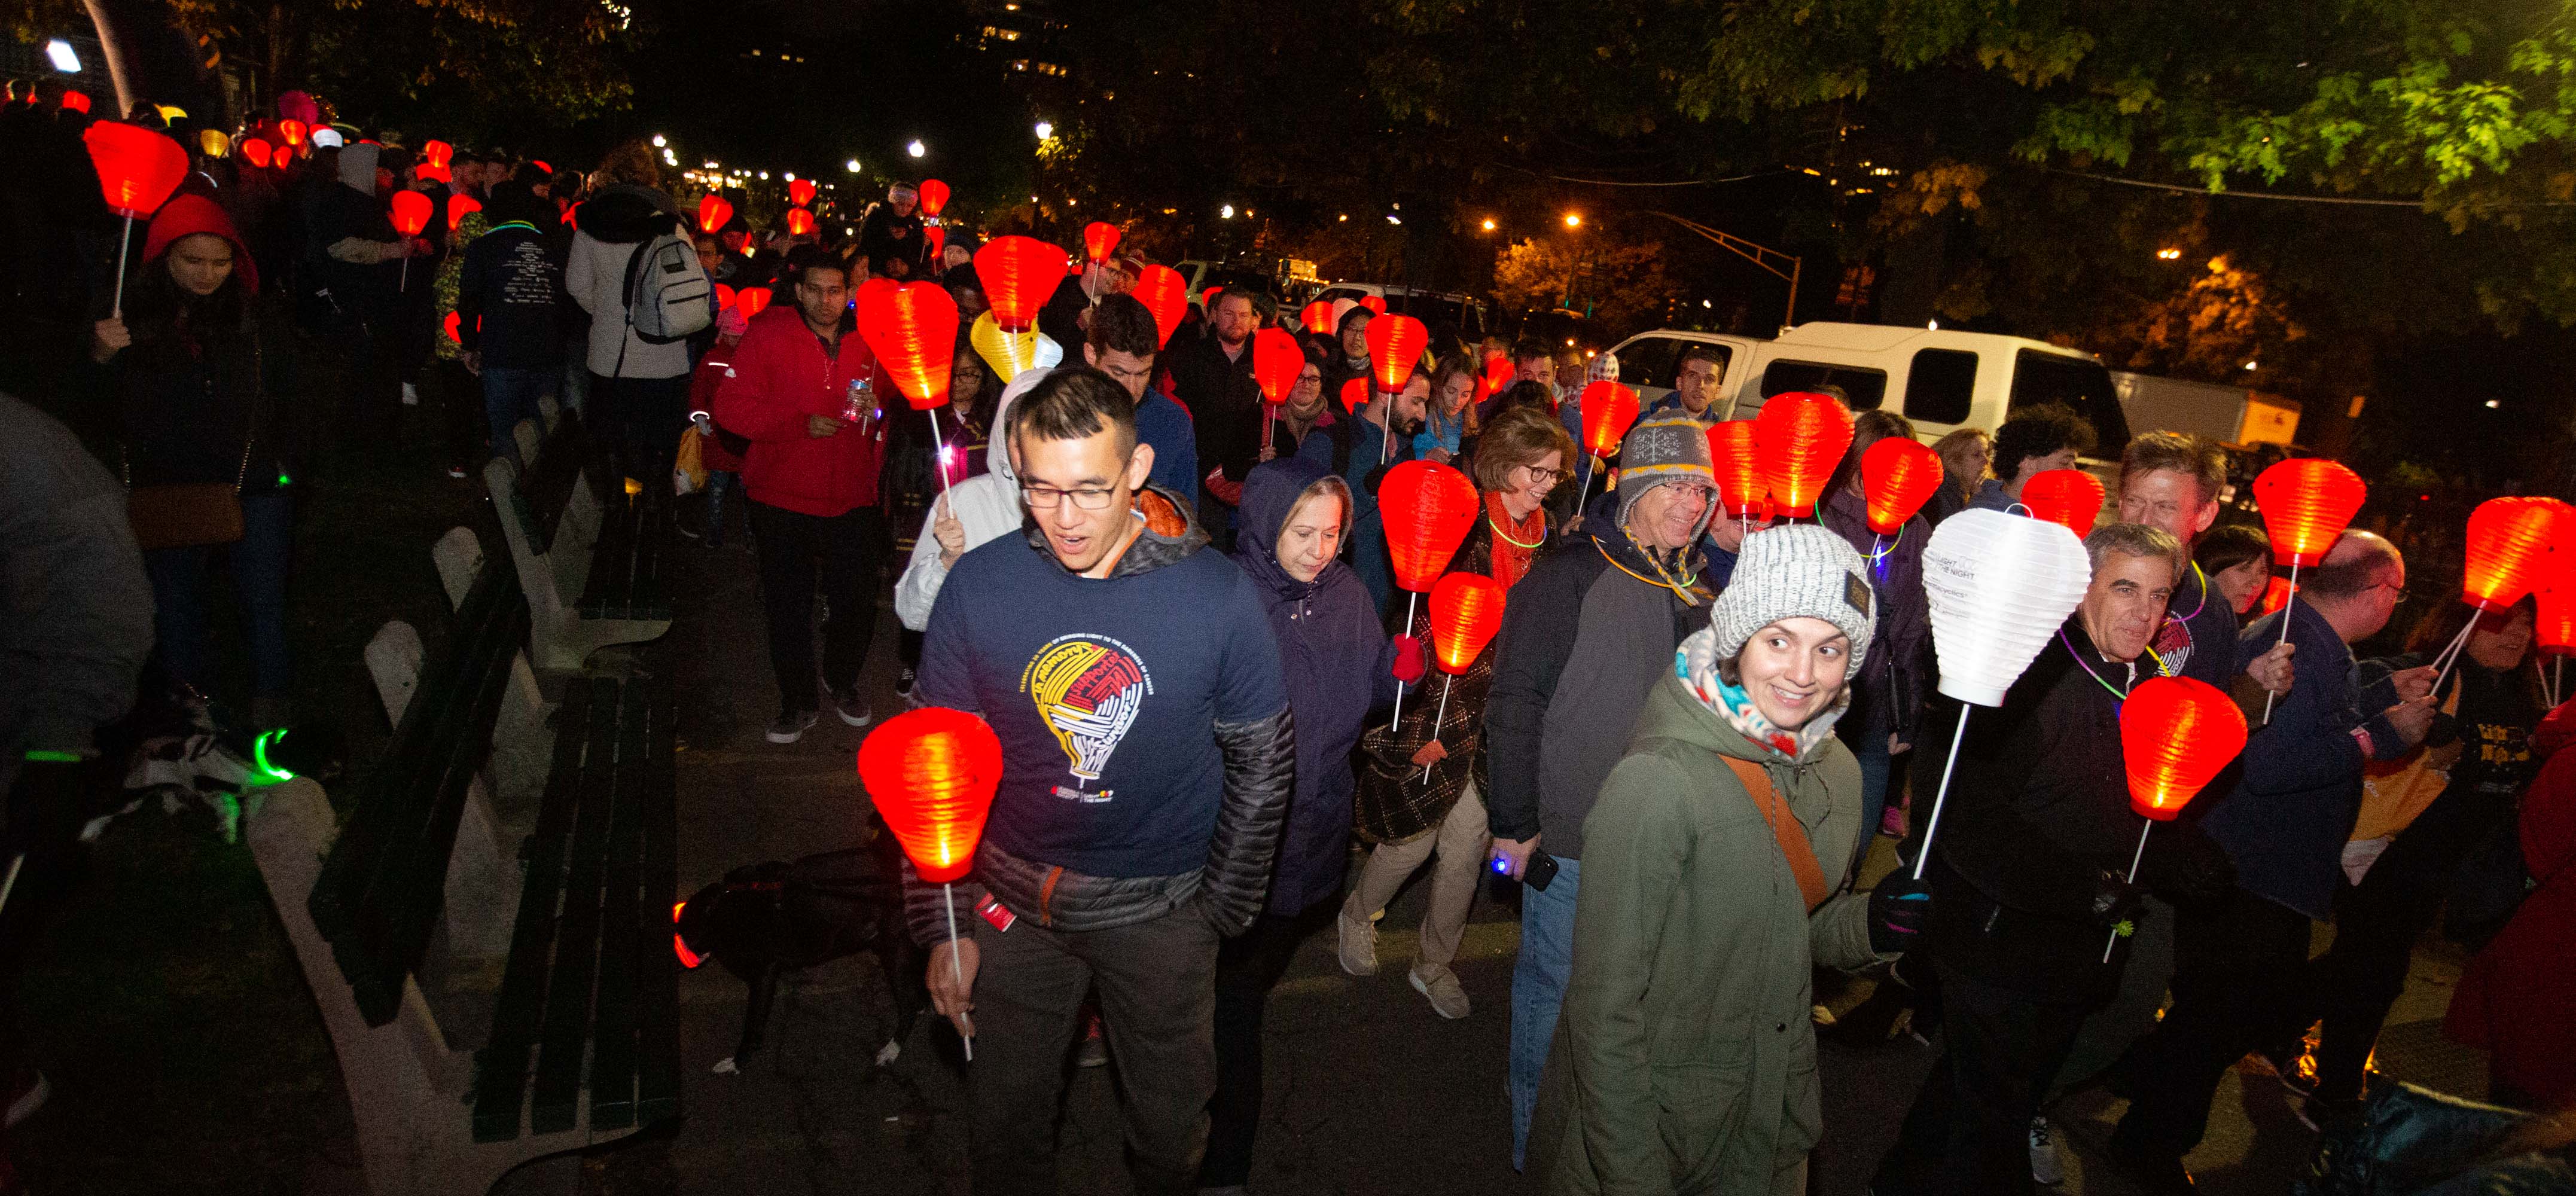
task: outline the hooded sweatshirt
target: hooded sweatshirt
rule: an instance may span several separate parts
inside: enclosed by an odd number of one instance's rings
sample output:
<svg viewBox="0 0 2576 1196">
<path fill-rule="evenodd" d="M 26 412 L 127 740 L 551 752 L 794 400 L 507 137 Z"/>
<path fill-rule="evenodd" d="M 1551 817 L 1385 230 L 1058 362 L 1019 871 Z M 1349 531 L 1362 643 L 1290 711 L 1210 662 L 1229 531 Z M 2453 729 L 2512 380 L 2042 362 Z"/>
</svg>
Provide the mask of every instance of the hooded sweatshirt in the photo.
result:
<svg viewBox="0 0 2576 1196">
<path fill-rule="evenodd" d="M 1003 772 L 970 884 L 953 893 L 911 884 L 907 922 L 924 945 L 941 940 L 951 908 L 962 918 L 980 886 L 1016 916 L 1066 932 L 1108 929 L 1160 917 L 1206 890 L 1205 913 L 1228 936 L 1248 928 L 1261 909 L 1294 781 L 1294 735 L 1279 649 L 1252 581 L 1209 546 L 1207 536 L 1170 492 L 1147 489 L 1131 514 L 1146 525 L 1106 578 L 1081 577 L 1062 567 L 1034 522 L 961 557 L 929 618 L 916 692 L 924 704 L 974 712 L 989 722 L 1003 746 Z"/>
<path fill-rule="evenodd" d="M 931 611 L 950 571 L 941 561 L 941 549 L 931 530 L 943 507 L 960 522 L 966 553 L 1021 527 L 1024 515 L 1005 433 L 1010 405 L 1050 373 L 1048 368 L 1030 368 L 1011 381 L 998 401 L 991 421 L 986 473 L 955 483 L 933 507 L 895 590 L 895 609 L 904 627 L 918 632 L 927 629 Z"/>
<path fill-rule="evenodd" d="M 2576 704 L 2562 704 L 2532 736 L 2533 750 L 2550 757 L 2523 798 L 2518 831 L 2524 862 L 2534 887 L 2504 929 L 2465 969 L 2446 1017 L 2446 1032 L 2455 1040 L 2492 1051 L 2496 1076 L 2532 1095 L 2538 1108 L 2563 1108 L 2576 1100 L 2576 1023 L 2562 1014 L 2576 1005 L 2576 911 L 2576 752 L 2566 748 L 2576 737 Z"/>
<path fill-rule="evenodd" d="M 602 377 L 669 379 L 689 373 L 690 364 L 686 339 L 658 345 L 642 341 L 629 324 L 626 300 L 626 270 L 634 254 L 655 237 L 682 229 L 676 204 L 662 191 L 630 184 L 616 184 L 580 205 L 575 216 L 576 227 L 565 268 L 565 287 L 576 303 L 592 316 L 586 359 L 589 372 Z M 684 255 L 687 271 L 701 271 L 693 255 Z"/>
<path fill-rule="evenodd" d="M 1347 564 L 1331 559 L 1310 583 L 1293 578 L 1276 557 L 1276 540 L 1294 508 L 1309 494 L 1331 495 L 1341 503 L 1341 526 L 1347 534 L 1352 511 L 1347 483 L 1309 463 L 1290 457 L 1261 464 L 1247 475 L 1240 510 L 1235 561 L 1252 581 L 1278 641 L 1290 703 L 1298 729 L 1295 792 L 1273 882 L 1269 911 L 1287 917 L 1341 895 L 1352 825 L 1354 779 L 1350 758 L 1371 709 L 1395 700 L 1391 642 L 1379 632 L 1367 592 Z"/>
</svg>

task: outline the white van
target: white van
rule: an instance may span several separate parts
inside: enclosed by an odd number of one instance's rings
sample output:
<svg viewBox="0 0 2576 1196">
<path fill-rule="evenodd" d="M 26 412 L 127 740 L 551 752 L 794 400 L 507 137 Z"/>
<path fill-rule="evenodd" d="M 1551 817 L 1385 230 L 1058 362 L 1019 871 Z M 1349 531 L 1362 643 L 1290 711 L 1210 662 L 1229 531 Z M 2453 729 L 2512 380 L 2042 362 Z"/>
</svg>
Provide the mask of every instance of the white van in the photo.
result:
<svg viewBox="0 0 2576 1196">
<path fill-rule="evenodd" d="M 2016 409 L 2051 401 L 2069 406 L 2094 424 L 2097 452 L 2115 458 L 2130 436 L 2111 374 L 2095 357 L 2028 338 L 1934 329 L 1834 322 L 1810 322 L 1790 328 L 1772 341 L 1726 334 L 1663 330 L 1633 336 L 1616 346 L 1621 382 L 1638 390 L 1641 408 L 1650 408 L 1671 391 L 1681 352 L 1693 344 L 1713 347 L 1724 361 L 1717 404 L 1733 418 L 1750 418 L 1771 395 L 1836 387 L 1855 411 L 1883 409 L 1906 415 L 1926 443 L 1962 426 L 1994 430 Z"/>
</svg>

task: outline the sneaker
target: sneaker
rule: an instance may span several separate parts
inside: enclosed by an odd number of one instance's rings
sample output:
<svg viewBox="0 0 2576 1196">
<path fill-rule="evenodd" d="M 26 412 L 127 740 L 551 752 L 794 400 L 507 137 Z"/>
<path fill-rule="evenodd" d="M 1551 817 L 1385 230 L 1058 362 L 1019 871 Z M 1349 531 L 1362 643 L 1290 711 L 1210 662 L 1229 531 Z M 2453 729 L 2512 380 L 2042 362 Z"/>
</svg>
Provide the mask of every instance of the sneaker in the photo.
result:
<svg viewBox="0 0 2576 1196">
<path fill-rule="evenodd" d="M 869 702 L 859 693 L 854 689 L 832 692 L 831 703 L 841 721 L 853 727 L 865 727 L 873 721 L 873 714 Z"/>
<path fill-rule="evenodd" d="M 1373 921 L 1366 919 L 1355 921 L 1350 917 L 1350 909 L 1347 903 L 1337 916 L 1337 951 L 1341 968 L 1351 976 L 1374 976 L 1379 969 L 1376 951 L 1376 929 Z"/>
<path fill-rule="evenodd" d="M 1423 964 L 1408 969 L 1408 979 L 1415 990 L 1428 998 L 1435 1012 L 1444 1019 L 1457 1020 L 1465 1018 L 1472 1011 L 1469 999 L 1452 971 L 1444 965 L 1426 965 L 1432 970 L 1427 979 Z"/>
<path fill-rule="evenodd" d="M 50 1085 L 41 1072 L 32 1067 L 23 1067 L 0 1095 L 6 1102 L 5 1117 L 0 1117 L 0 1129 L 13 1128 L 40 1109 L 50 1097 Z"/>
<path fill-rule="evenodd" d="M 813 727 L 818 720 L 818 712 L 810 710 L 798 711 L 785 711 L 766 729 L 765 736 L 767 741 L 774 744 L 793 744 L 800 740 L 805 731 Z"/>
<path fill-rule="evenodd" d="M 1074 1063 L 1081 1068 L 1097 1068 L 1107 1064 L 1110 1057 L 1104 1034 L 1102 1020 L 1099 1014 L 1093 1013 L 1086 1020 L 1084 1037 L 1077 1046 Z"/>
<path fill-rule="evenodd" d="M 917 679 L 916 669 L 908 667 L 900 669 L 896 685 L 896 695 L 908 704 L 915 704 L 914 686 Z"/>
<path fill-rule="evenodd" d="M 452 464 L 446 467 L 447 476 L 454 480 L 465 480 L 468 476 L 468 472 L 465 466 L 458 464 Z"/>
<path fill-rule="evenodd" d="M 2028 1148 L 2032 1179 L 2035 1184 L 2052 1187 L 2061 1184 L 2065 1177 L 2063 1163 L 2049 1123 L 2045 1115 L 2032 1118 L 2028 1133 Z"/>
</svg>

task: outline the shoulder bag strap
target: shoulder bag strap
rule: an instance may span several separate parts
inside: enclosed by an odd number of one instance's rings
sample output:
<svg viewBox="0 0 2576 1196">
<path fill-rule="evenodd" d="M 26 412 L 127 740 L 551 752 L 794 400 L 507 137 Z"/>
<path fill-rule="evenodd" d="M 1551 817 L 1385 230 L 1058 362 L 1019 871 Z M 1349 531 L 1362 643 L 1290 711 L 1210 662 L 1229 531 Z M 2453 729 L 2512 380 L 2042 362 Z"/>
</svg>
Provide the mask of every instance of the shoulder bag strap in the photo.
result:
<svg viewBox="0 0 2576 1196">
<path fill-rule="evenodd" d="M 1806 831 L 1787 807 L 1762 765 L 1729 756 L 1721 756 L 1736 775 L 1771 829 L 1799 887 L 1808 910 L 1812 911 L 1825 900 L 1828 890 Z"/>
</svg>

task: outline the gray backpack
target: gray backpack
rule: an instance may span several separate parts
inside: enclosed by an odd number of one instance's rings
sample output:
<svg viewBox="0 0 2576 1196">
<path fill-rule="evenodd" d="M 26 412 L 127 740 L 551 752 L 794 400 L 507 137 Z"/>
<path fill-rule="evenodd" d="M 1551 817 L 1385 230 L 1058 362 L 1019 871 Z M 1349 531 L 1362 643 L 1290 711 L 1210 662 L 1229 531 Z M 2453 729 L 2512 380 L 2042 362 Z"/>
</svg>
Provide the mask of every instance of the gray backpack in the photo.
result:
<svg viewBox="0 0 2576 1196">
<path fill-rule="evenodd" d="M 656 345 L 677 342 L 708 327 L 713 321 L 712 289 L 696 258 L 690 238 L 670 230 L 636 246 L 626 267 L 623 291 L 628 324 L 643 342 Z"/>
</svg>

